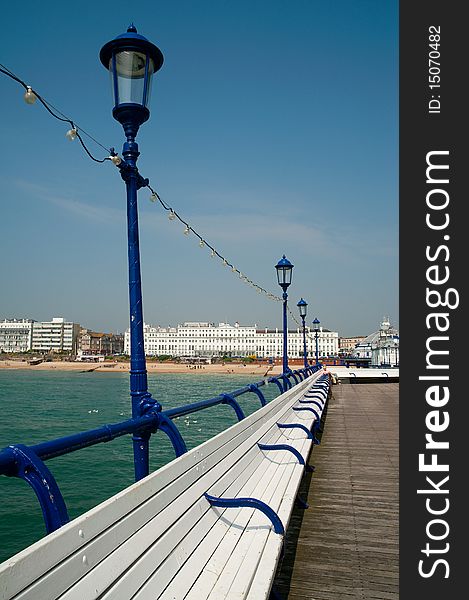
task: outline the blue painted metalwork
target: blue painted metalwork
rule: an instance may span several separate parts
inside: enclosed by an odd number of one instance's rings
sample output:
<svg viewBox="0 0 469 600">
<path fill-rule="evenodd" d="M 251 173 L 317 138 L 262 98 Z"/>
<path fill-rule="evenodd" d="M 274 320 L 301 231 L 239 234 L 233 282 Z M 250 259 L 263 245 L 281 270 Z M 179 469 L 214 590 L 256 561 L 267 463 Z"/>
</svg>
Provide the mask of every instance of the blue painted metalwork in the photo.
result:
<svg viewBox="0 0 469 600">
<path fill-rule="evenodd" d="M 282 429 L 297 428 L 303 430 L 306 434 L 308 439 L 312 439 L 313 436 L 311 432 L 305 425 L 297 423 L 291 423 L 283 424 L 277 423 L 277 426 Z"/>
<path fill-rule="evenodd" d="M 283 386 L 283 390 L 284 392 L 291 388 L 292 386 L 290 381 L 289 380 L 289 375 L 288 373 L 284 373 L 278 376 L 278 378 L 283 380 L 282 381 L 284 382 Z"/>
<path fill-rule="evenodd" d="M 289 369 L 288 366 L 288 339 L 287 316 L 287 302 L 288 296 L 286 291 L 291 283 L 292 271 L 294 265 L 283 255 L 275 267 L 277 272 L 278 282 L 283 290 L 283 369 L 283 373 L 287 373 Z"/>
<path fill-rule="evenodd" d="M 227 508 L 236 507 L 246 507 L 258 509 L 268 517 L 274 526 L 274 532 L 281 535 L 285 535 L 285 529 L 279 517 L 275 511 L 265 503 L 263 501 L 253 498 L 246 498 L 242 497 L 238 498 L 223 498 L 215 497 L 205 493 L 205 498 L 207 499 L 211 506 Z"/>
<path fill-rule="evenodd" d="M 258 397 L 262 406 L 265 406 L 266 404 L 265 396 L 259 388 L 257 384 L 250 384 L 249 387 L 251 392 L 255 393 Z"/>
<path fill-rule="evenodd" d="M 314 399 L 318 400 L 324 403 L 325 402 L 325 398 L 317 392 L 316 393 L 312 392 L 314 393 L 308 393 L 304 395 L 305 398 Z"/>
<path fill-rule="evenodd" d="M 305 465 L 304 459 L 301 454 L 297 449 L 290 445 L 284 444 L 265 444 L 257 443 L 259 449 L 264 450 L 286 450 L 291 452 L 298 460 L 299 464 Z"/>
<path fill-rule="evenodd" d="M 316 365 L 319 365 L 318 350 L 318 340 L 319 326 L 320 322 L 316 317 L 313 321 L 313 329 L 315 333 L 315 357 Z"/>
<path fill-rule="evenodd" d="M 158 429 L 161 430 L 167 434 L 173 446 L 173 448 L 177 457 L 187 452 L 187 448 L 185 443 L 179 431 L 170 418 L 163 413 L 159 413 L 159 420 Z"/>
<path fill-rule="evenodd" d="M 322 386 L 324 385 L 315 385 L 307 391 L 307 394 L 317 394 L 326 395 L 329 387 L 328 385 Z"/>
<path fill-rule="evenodd" d="M 279 389 L 281 395 L 284 391 L 284 388 L 280 381 L 279 382 L 280 377 L 271 377 L 268 382 L 272 382 L 276 384 Z"/>
<path fill-rule="evenodd" d="M 30 449 L 43 461 L 103 442 L 107 442 L 123 435 L 133 433 L 137 431 L 148 431 L 157 426 L 158 420 L 158 416 L 154 415 L 147 415 L 142 417 L 125 421 L 121 423 L 104 425 L 102 427 L 49 441 L 30 446 Z M 0 474 L 7 474 L 8 466 L 12 461 L 12 457 L 9 447 L 0 452 Z"/>
<path fill-rule="evenodd" d="M 297 496 L 295 500 L 296 506 L 301 509 L 305 510 L 309 508 L 309 504 L 303 499 L 298 495 Z"/>
<path fill-rule="evenodd" d="M 283 303 L 283 371 L 284 373 L 288 372 L 289 367 L 288 366 L 288 335 L 287 312 L 287 305 L 288 295 L 285 289 L 282 295 Z"/>
<path fill-rule="evenodd" d="M 269 599 L 270 600 L 285 600 L 283 596 L 280 595 L 276 589 L 272 588 L 270 592 Z M 282 559 L 283 557 L 284 550 L 282 544 Z"/>
<path fill-rule="evenodd" d="M 295 371 L 291 371 L 289 375 L 291 378 L 292 376 L 295 381 L 295 384 L 298 384 L 301 379 L 302 378 L 297 379 L 297 372 Z"/>
<path fill-rule="evenodd" d="M 300 315 L 302 319 L 303 341 L 303 347 L 304 367 L 306 368 L 308 365 L 307 355 L 306 336 L 306 331 L 305 320 L 307 313 L 307 303 L 302 297 L 297 304 L 299 309 Z"/>
<path fill-rule="evenodd" d="M 228 394 L 222 394 L 223 400 L 222 399 L 222 404 L 228 404 L 233 407 L 236 413 L 238 420 L 239 421 L 240 421 L 245 418 L 245 416 L 241 408 L 233 396 L 234 395 Z"/>
<path fill-rule="evenodd" d="M 13 445 L 9 447 L 15 460 L 9 465 L 11 470 L 5 473 L 6 475 L 19 477 L 27 482 L 33 489 L 40 503 L 44 518 L 47 533 L 54 531 L 69 521 L 66 506 L 58 486 L 51 472 L 35 453 L 32 449 L 22 445 Z"/>
<path fill-rule="evenodd" d="M 299 402 L 303 404 L 312 404 L 316 405 L 319 409 L 321 412 L 323 409 L 323 405 L 322 405 L 318 402 L 315 400 L 306 400 L 300 399 Z"/>
<path fill-rule="evenodd" d="M 304 407 L 300 406 L 302 407 L 292 407 L 294 411 L 311 411 L 315 415 L 316 419 L 313 425 L 313 432 L 312 430 L 313 437 L 313 443 L 319 446 L 320 442 L 319 440 L 318 440 L 314 434 L 314 433 L 319 427 L 320 422 L 320 418 L 318 414 L 313 408 L 309 407 Z"/>
<path fill-rule="evenodd" d="M 142 35 L 138 34 L 135 27 L 132 23 L 125 33 L 118 36 L 103 46 L 100 52 L 100 60 L 106 69 L 112 68 L 115 102 L 113 113 L 114 118 L 122 124 L 126 137 L 123 149 L 123 160 L 118 166 L 122 178 L 126 184 L 127 202 L 128 254 L 130 324 L 130 343 L 131 347 L 130 366 L 130 393 L 132 401 L 132 418 L 138 418 L 150 411 L 161 412 L 161 405 L 151 397 L 148 388 L 143 329 L 143 306 L 141 284 L 137 195 L 138 189 L 148 186 L 149 180 L 142 177 L 139 173 L 136 165 L 139 155 L 138 145 L 135 140 L 140 126 L 149 118 L 150 114 L 146 104 L 146 93 L 149 88 L 149 75 L 148 62 L 152 60 L 152 74 L 161 68 L 163 61 L 163 56 L 160 50 Z M 131 96 L 131 101 L 124 98 L 125 102 L 121 103 L 117 93 L 118 88 L 117 83 L 120 77 L 124 77 L 117 68 L 117 57 L 124 51 L 128 53 L 137 53 L 146 57 L 145 64 L 143 94 L 141 99 Z M 139 480 L 149 474 L 149 444 L 150 432 L 137 431 L 133 436 L 135 479 Z M 129 77 L 132 86 L 134 73 L 130 72 L 124 76 Z"/>
<path fill-rule="evenodd" d="M 114 102 L 113 115 L 125 128 L 137 125 L 137 129 L 142 124 L 149 119 L 150 114 L 146 105 L 148 101 L 151 75 L 160 69 L 164 61 L 161 51 L 145 37 L 137 33 L 136 27 L 132 23 L 125 32 L 104 45 L 100 52 L 100 59 L 104 67 L 111 71 L 114 88 Z M 140 95 L 138 99 L 135 93 L 130 93 L 128 98 L 118 98 L 118 80 L 122 78 L 126 79 L 125 90 L 132 86 L 132 81 L 140 78 L 140 74 L 132 71 L 133 64 L 132 57 L 130 57 L 130 69 L 125 69 L 125 74 L 118 70 L 117 65 L 119 54 L 124 51 L 128 53 L 137 53 L 137 59 L 145 55 L 143 86 L 137 85 Z M 153 64 L 150 72 L 149 65 L 150 59 Z M 137 132 L 135 130 L 134 139 Z"/>
<path fill-rule="evenodd" d="M 293 407 L 293 410 L 296 411 L 303 411 L 307 410 L 313 412 L 316 418 L 316 420 L 313 426 L 313 429 L 316 425 L 316 424 L 320 419 L 320 417 L 316 410 L 311 407 L 307 406 L 309 407 Z"/>
<path fill-rule="evenodd" d="M 315 386 L 306 393 L 305 395 L 309 395 L 318 397 L 322 397 L 327 398 L 328 388 L 324 388 L 321 386 Z"/>
<path fill-rule="evenodd" d="M 329 389 L 330 386 L 328 382 L 327 381 L 319 380 L 314 384 L 313 389 L 321 389 L 325 390 Z"/>
</svg>

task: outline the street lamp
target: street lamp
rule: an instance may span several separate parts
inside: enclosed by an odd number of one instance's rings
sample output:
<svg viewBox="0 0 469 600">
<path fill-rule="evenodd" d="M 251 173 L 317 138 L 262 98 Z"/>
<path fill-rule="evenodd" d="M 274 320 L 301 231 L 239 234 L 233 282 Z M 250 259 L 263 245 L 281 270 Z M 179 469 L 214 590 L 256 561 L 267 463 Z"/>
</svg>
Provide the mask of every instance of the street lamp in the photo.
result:
<svg viewBox="0 0 469 600">
<path fill-rule="evenodd" d="M 150 113 L 147 106 L 150 98 L 152 75 L 161 68 L 163 61 L 163 56 L 160 50 L 145 37 L 137 33 L 136 27 L 132 23 L 128 28 L 126 33 L 120 35 L 103 46 L 100 52 L 100 59 L 102 63 L 110 72 L 114 102 L 113 117 L 122 124 L 129 142 L 134 142 L 139 126 L 149 119 Z"/>
<path fill-rule="evenodd" d="M 302 297 L 297 304 L 299 311 L 301 319 L 302 317 L 303 337 L 304 363 L 304 367 L 307 368 L 308 366 L 307 354 L 306 341 L 306 333 L 305 320 L 307 312 L 307 303 Z"/>
<path fill-rule="evenodd" d="M 114 162 L 120 170 L 120 174 L 126 185 L 127 201 L 130 326 L 131 355 L 130 360 L 130 393 L 132 400 L 132 417 L 136 418 L 144 415 L 150 408 L 159 411 L 161 406 L 148 391 L 147 375 L 144 344 L 142 299 L 138 223 L 137 190 L 148 185 L 149 181 L 139 174 L 136 164 L 139 155 L 138 146 L 135 140 L 139 127 L 149 119 L 150 113 L 147 107 L 150 97 L 152 75 L 163 65 L 163 56 L 160 50 L 142 35 L 138 34 L 135 27 L 132 23 L 125 33 L 118 36 L 104 45 L 100 52 L 100 59 L 105 68 L 110 72 L 114 101 L 113 116 L 123 127 L 127 139 L 123 147 L 123 161 L 117 158 Z M 133 439 L 135 471 L 136 481 L 148 474 L 150 432 L 134 434 Z"/>
<path fill-rule="evenodd" d="M 316 365 L 320 364 L 319 363 L 318 354 L 318 337 L 320 321 L 316 318 L 313 321 L 313 329 L 315 333 L 315 355 Z"/>
<path fill-rule="evenodd" d="M 277 273 L 278 282 L 283 290 L 283 373 L 287 373 L 288 371 L 287 327 L 287 300 L 288 296 L 286 291 L 291 283 L 292 271 L 294 265 L 283 255 L 283 256 L 275 266 Z"/>
</svg>

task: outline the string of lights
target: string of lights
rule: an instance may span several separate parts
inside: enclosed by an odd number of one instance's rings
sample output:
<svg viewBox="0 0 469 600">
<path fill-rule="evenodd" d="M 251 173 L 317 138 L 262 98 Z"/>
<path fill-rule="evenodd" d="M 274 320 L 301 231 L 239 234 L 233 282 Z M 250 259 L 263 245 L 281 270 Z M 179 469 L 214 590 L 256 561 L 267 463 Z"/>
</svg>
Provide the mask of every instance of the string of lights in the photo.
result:
<svg viewBox="0 0 469 600">
<path fill-rule="evenodd" d="M 94 161 L 100 163 L 111 161 L 118 167 L 122 162 L 121 157 L 115 152 L 114 148 L 108 148 L 82 128 L 77 126 L 76 122 L 63 113 L 4 65 L 0 63 L 0 72 L 20 84 L 25 90 L 24 99 L 27 104 L 33 104 L 38 100 L 51 115 L 59 121 L 69 123 L 71 127 L 65 134 L 70 141 L 78 139 L 88 156 Z M 165 202 L 149 183 L 147 187 L 151 193 L 150 200 L 154 202 L 158 201 L 164 210 L 168 212 L 168 217 L 170 221 L 178 220 L 184 227 L 183 233 L 187 236 L 193 234 L 199 241 L 200 249 L 207 248 L 210 252 L 211 258 L 216 258 L 220 260 L 223 266 L 229 268 L 241 281 L 269 299 L 278 302 L 283 302 L 282 298 L 270 292 L 257 284 L 226 258 L 188 223 L 175 209 Z M 83 134 L 110 154 L 102 159 L 95 158 L 85 144 L 81 134 Z M 302 327 L 295 314 L 287 307 L 291 317 L 300 328 Z M 309 340 L 315 340 L 312 336 L 306 333 Z"/>
<path fill-rule="evenodd" d="M 291 310 L 289 306 L 287 304 L 287 310 L 289 313 L 292 319 L 293 319 L 300 329 L 302 329 L 302 323 L 298 320 L 296 316 Z M 315 336 L 312 335 L 306 331 L 305 334 L 308 339 L 313 342 L 315 341 Z"/>
<path fill-rule="evenodd" d="M 185 226 L 183 232 L 186 236 L 193 234 L 199 241 L 199 247 L 202 249 L 206 247 L 210 250 L 211 259 L 217 257 L 222 263 L 222 265 L 230 269 L 232 273 L 236 275 L 241 281 L 255 289 L 260 294 L 264 294 L 268 299 L 282 302 L 281 298 L 270 292 L 258 285 L 229 261 L 217 250 L 187 222 L 181 217 L 175 209 L 165 203 L 157 192 L 148 183 L 147 187 L 151 192 L 150 200 L 154 202 L 158 201 L 164 210 L 168 212 L 168 219 L 171 221 L 177 220 Z"/>
<path fill-rule="evenodd" d="M 69 123 L 71 127 L 66 134 L 67 139 L 71 141 L 78 139 L 88 156 L 95 162 L 102 163 L 112 159 L 115 153 L 113 148 L 107 148 L 82 128 L 78 128 L 77 124 L 71 119 L 65 115 L 37 92 L 37 91 L 27 84 L 4 65 L 0 63 L 0 72 L 17 82 L 25 89 L 24 99 L 27 104 L 32 105 L 38 100 L 50 114 L 52 116 L 59 121 Z M 102 159 L 95 158 L 86 145 L 82 137 L 82 133 L 106 151 L 110 155 Z"/>
</svg>

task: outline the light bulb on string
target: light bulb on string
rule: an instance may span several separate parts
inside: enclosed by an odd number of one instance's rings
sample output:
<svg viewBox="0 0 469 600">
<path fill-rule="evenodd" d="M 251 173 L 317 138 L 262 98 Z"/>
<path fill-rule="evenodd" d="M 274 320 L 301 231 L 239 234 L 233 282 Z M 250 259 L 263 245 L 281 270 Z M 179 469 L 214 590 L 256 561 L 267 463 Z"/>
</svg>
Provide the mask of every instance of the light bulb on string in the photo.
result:
<svg viewBox="0 0 469 600">
<path fill-rule="evenodd" d="M 219 257 L 223 266 L 226 267 L 230 267 L 231 271 L 239 275 L 239 279 L 253 288 L 260 294 L 264 294 L 267 298 L 275 301 L 282 302 L 281 298 L 269 292 L 255 283 L 222 256 L 195 231 L 178 216 L 173 209 L 166 206 L 164 204 L 160 199 L 156 192 L 152 191 L 150 199 L 153 203 L 158 199 L 166 210 L 169 211 L 168 218 L 171 222 L 177 217 L 185 226 L 183 231 L 184 235 L 188 236 L 192 230 L 198 240 L 198 244 L 200 248 L 204 248 L 207 244 L 210 251 L 211 258 Z M 114 153 L 114 149 L 111 148 L 112 155 L 109 157 L 116 165 L 123 161 Z M 296 323 L 298 322 L 292 314 L 292 316 Z"/>
<path fill-rule="evenodd" d="M 77 132 L 76 128 L 70 128 L 65 135 L 69 141 L 74 141 L 77 137 Z"/>
<path fill-rule="evenodd" d="M 109 156 L 111 161 L 112 161 L 115 166 L 119 166 L 122 162 L 122 161 L 121 157 L 117 154 Z"/>
<path fill-rule="evenodd" d="M 24 101 L 28 104 L 34 104 L 37 98 L 37 97 L 32 90 L 31 86 L 27 86 L 27 90 L 24 95 Z"/>
</svg>

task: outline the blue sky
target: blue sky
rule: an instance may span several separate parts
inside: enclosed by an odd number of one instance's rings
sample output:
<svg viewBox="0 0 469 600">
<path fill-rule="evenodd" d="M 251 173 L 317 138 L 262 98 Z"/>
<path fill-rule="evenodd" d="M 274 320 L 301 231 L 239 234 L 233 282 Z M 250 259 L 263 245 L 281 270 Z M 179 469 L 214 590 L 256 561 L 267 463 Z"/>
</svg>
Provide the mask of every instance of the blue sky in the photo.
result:
<svg viewBox="0 0 469 600">
<path fill-rule="evenodd" d="M 154 78 L 150 120 L 139 130 L 139 169 L 166 202 L 227 259 L 261 287 L 279 295 L 274 266 L 283 253 L 295 264 L 289 295 L 292 312 L 301 296 L 308 302 L 308 322 L 317 316 L 323 325 L 345 336 L 372 333 L 385 314 L 398 327 L 398 1 L 361 0 L 277 0 L 121 2 L 24 2 L 2 6 L 3 23 L 0 61 L 107 147 L 114 146 L 120 153 L 124 139 L 121 127 L 113 118 L 109 77 L 98 58 L 100 46 L 125 30 L 130 22 L 162 50 L 166 61 Z M 123 331 L 128 325 L 127 251 L 124 185 L 112 163 L 96 164 L 87 157 L 77 141 L 70 143 L 65 137 L 68 126 L 53 119 L 40 104 L 26 105 L 21 86 L 0 74 L 3 115 L 2 124 L 1 205 L 0 318 L 27 317 L 43 321 L 59 315 L 99 331 Z M 281 305 L 257 293 L 199 247 L 195 236 L 185 236 L 179 221 L 170 222 L 158 203 L 150 203 L 147 189 L 139 192 L 144 321 L 160 326 L 185 321 L 223 321 L 281 327 Z M 99 159 L 106 155 L 100 147 L 86 142 Z"/>
</svg>

